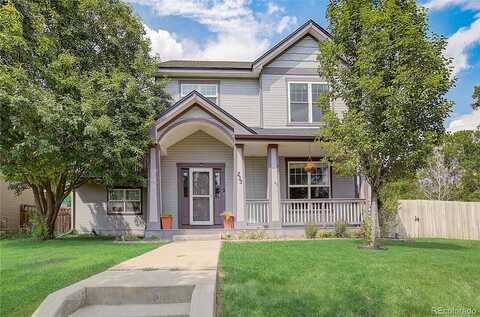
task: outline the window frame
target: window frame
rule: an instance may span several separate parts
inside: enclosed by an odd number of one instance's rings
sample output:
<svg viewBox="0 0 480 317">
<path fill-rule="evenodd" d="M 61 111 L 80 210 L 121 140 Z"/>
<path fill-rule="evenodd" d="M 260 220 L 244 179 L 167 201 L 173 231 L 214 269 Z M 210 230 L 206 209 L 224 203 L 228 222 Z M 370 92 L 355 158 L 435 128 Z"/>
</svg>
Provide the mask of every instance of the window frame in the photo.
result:
<svg viewBox="0 0 480 317">
<path fill-rule="evenodd" d="M 317 164 L 324 166 L 327 172 L 327 185 L 311 185 L 311 172 L 307 172 L 307 185 L 290 185 L 290 164 L 305 164 L 310 161 L 294 160 L 288 160 L 286 168 L 287 168 L 287 195 L 288 199 L 299 200 L 307 200 L 314 199 L 314 200 L 321 199 L 331 199 L 332 197 L 331 176 L 331 172 L 330 165 L 320 162 L 322 161 L 316 160 L 312 161 L 312 163 Z M 328 198 L 311 198 L 311 187 L 321 187 L 328 188 Z M 308 197 L 299 199 L 290 197 L 290 188 L 304 188 L 305 186 L 307 189 Z"/>
<path fill-rule="evenodd" d="M 180 82 L 180 96 L 181 98 L 189 94 L 192 90 L 186 93 L 184 93 L 183 85 L 188 85 L 207 86 L 214 86 L 215 88 L 215 95 L 207 95 L 201 94 L 208 99 L 209 98 L 216 98 L 216 100 L 215 104 L 219 105 L 219 86 L 217 82 L 190 82 L 186 81 L 184 82 Z M 195 89 L 197 92 L 201 93 L 201 92 Z"/>
<path fill-rule="evenodd" d="M 135 187 L 115 187 L 107 190 L 107 214 L 110 215 L 142 215 L 143 213 L 142 189 L 143 188 Z M 129 202 L 139 202 L 140 204 L 140 209 L 138 212 L 126 211 L 126 203 Z M 124 194 L 123 195 L 123 200 L 112 200 L 111 198 L 111 194 L 113 191 L 117 191 L 118 190 L 122 190 Z M 123 204 L 123 212 L 113 211 L 111 209 L 111 202 L 122 202 Z M 127 199 L 126 192 L 128 191 L 137 191 L 139 194 L 139 200 L 127 200 L 126 197 Z"/>
<path fill-rule="evenodd" d="M 300 125 L 304 124 L 313 125 L 319 125 L 320 122 L 313 122 L 313 105 L 314 103 L 312 99 L 312 84 L 328 85 L 329 92 L 331 88 L 329 82 L 319 81 L 293 81 L 287 81 L 287 100 L 288 106 L 287 104 L 288 112 L 288 124 L 293 125 Z M 308 121 L 302 121 L 292 122 L 291 113 L 291 84 L 307 84 Z M 330 99 L 329 106 L 331 107 L 332 103 Z"/>
</svg>

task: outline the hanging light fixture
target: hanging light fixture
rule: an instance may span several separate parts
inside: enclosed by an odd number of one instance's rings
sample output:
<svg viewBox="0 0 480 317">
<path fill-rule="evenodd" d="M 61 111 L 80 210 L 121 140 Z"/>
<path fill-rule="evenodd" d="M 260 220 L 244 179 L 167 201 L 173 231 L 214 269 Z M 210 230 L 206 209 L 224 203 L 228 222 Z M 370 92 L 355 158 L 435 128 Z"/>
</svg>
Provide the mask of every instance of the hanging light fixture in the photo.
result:
<svg viewBox="0 0 480 317">
<path fill-rule="evenodd" d="M 307 163 L 304 166 L 304 171 L 312 173 L 315 169 L 315 165 L 312 160 L 311 155 L 311 145 L 309 142 L 309 155 Z"/>
</svg>

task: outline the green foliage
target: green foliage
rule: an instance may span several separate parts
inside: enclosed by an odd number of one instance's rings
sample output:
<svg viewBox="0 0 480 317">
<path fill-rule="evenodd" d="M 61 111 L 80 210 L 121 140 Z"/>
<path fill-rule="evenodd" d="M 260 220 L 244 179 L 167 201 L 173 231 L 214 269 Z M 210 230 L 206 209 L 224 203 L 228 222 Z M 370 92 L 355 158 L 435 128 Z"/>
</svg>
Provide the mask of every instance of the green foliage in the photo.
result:
<svg viewBox="0 0 480 317">
<path fill-rule="evenodd" d="M 343 221 L 337 221 L 335 224 L 335 236 L 339 238 L 343 238 L 346 237 L 347 228 L 347 224 Z"/>
<path fill-rule="evenodd" d="M 145 35 L 142 23 L 133 13 L 128 5 L 120 1 L 49 1 L 8 0 L 0 2 L 0 136 L 0 171 L 9 183 L 23 187 L 31 187 L 36 197 L 37 207 L 49 226 L 49 236 L 61 202 L 73 190 L 91 177 L 107 185 L 140 184 L 144 181 L 139 175 L 142 160 L 150 144 L 149 127 L 155 115 L 162 111 L 167 103 L 168 97 L 163 89 L 166 81 L 154 79 L 157 63 L 149 54 L 149 43 Z"/>
<path fill-rule="evenodd" d="M 372 225 L 371 227 L 370 217 L 367 215 L 365 215 L 361 226 L 361 233 L 360 235 L 364 240 L 367 245 L 371 245 L 373 241 L 372 240 Z"/>
<path fill-rule="evenodd" d="M 318 229 L 317 225 L 313 223 L 307 223 L 305 226 L 305 237 L 309 239 L 313 239 L 317 237 Z"/>
<path fill-rule="evenodd" d="M 452 199 L 466 201 L 480 201 L 480 130 L 472 131 L 459 131 L 455 133 L 446 135 L 444 139 L 442 148 L 447 166 L 455 162 L 459 164 L 460 184 L 454 194 Z"/>
<path fill-rule="evenodd" d="M 321 231 L 320 230 L 319 237 L 322 238 L 331 238 L 335 237 L 335 233 L 331 231 L 325 230 Z"/>
<path fill-rule="evenodd" d="M 327 14 L 333 40 L 321 42 L 318 58 L 320 75 L 328 80 L 331 85 L 331 92 L 322 96 L 322 128 L 319 135 L 320 142 L 328 152 L 326 158 L 332 162 L 335 170 L 343 174 L 363 174 L 372 188 L 372 235 L 378 232 L 377 202 L 379 193 L 386 179 L 406 175 L 423 165 L 433 145 L 444 132 L 443 122 L 450 112 L 452 103 L 446 99 L 446 94 L 453 83 L 450 77 L 450 61 L 442 55 L 446 44 L 445 38 L 434 35 L 429 32 L 425 8 L 417 5 L 415 0 L 398 1 L 394 0 L 368 1 L 360 0 L 331 0 L 328 7 Z M 341 98 L 347 106 L 347 110 L 340 118 L 328 106 L 328 101 Z"/>
<path fill-rule="evenodd" d="M 126 232 L 120 236 L 118 240 L 123 241 L 139 241 L 142 239 L 139 236 L 135 235 L 130 232 Z"/>
<path fill-rule="evenodd" d="M 46 240 L 48 237 L 48 231 L 47 226 L 45 222 L 45 219 L 39 215 L 39 214 L 36 210 L 32 210 L 29 214 L 29 225 L 31 233 L 32 238 L 35 240 Z"/>
<path fill-rule="evenodd" d="M 396 225 L 396 218 L 398 207 L 398 200 L 403 199 L 425 199 L 425 195 L 421 192 L 416 175 L 411 175 L 406 177 L 398 179 L 388 180 L 385 183 L 380 192 L 379 199 L 379 223 L 381 236 L 384 237 L 388 235 L 390 229 Z"/>
<path fill-rule="evenodd" d="M 472 105 L 473 109 L 475 109 L 480 110 L 480 86 L 475 86 L 474 89 L 474 91 L 472 95 L 473 101 Z"/>
</svg>

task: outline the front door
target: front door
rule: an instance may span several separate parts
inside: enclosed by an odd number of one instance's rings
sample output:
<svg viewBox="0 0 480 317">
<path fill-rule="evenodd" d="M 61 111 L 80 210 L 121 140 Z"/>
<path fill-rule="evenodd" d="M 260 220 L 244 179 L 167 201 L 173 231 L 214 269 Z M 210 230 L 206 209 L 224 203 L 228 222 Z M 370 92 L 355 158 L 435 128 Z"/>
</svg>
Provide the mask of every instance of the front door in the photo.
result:
<svg viewBox="0 0 480 317">
<path fill-rule="evenodd" d="M 190 225 L 213 225 L 214 223 L 213 189 L 213 168 L 194 167 L 189 169 L 189 211 Z"/>
</svg>

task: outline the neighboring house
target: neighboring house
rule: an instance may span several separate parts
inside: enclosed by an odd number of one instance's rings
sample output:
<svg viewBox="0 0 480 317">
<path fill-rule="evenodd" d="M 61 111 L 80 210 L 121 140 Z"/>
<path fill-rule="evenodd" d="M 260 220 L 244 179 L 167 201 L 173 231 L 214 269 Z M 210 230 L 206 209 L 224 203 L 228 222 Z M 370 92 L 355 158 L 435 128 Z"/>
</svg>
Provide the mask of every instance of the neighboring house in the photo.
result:
<svg viewBox="0 0 480 317">
<path fill-rule="evenodd" d="M 7 184 L 0 176 L 0 222 L 1 220 L 0 230 L 14 231 L 18 231 L 20 226 L 20 209 L 22 204 L 29 205 L 35 205 L 34 197 L 33 192 L 29 189 L 24 190 L 20 195 L 16 195 L 15 191 L 9 189 Z"/>
<path fill-rule="evenodd" d="M 159 216 L 164 213 L 174 214 L 174 229 L 207 228 L 222 227 L 221 211 L 233 211 L 235 218 L 235 228 L 269 228 L 276 229 L 313 222 L 330 226 L 340 219 L 351 225 L 359 225 L 367 188 L 361 177 L 346 177 L 335 174 L 329 166 L 318 161 L 324 153 L 321 146 L 313 142 L 318 131 L 321 114 L 316 105 L 318 94 L 329 89 L 328 83 L 319 75 L 317 62 L 318 42 L 329 40 L 329 33 L 313 21 L 308 21 L 253 62 L 197 61 L 168 61 L 161 63 L 157 76 L 170 79 L 166 88 L 173 98 L 173 104 L 152 123 L 151 134 L 156 144 L 150 149 L 148 165 L 148 188 L 112 188 L 108 190 L 100 185 L 89 183 L 76 190 L 74 201 L 75 207 L 75 228 L 83 233 L 93 231 L 108 234 L 129 230 L 134 233 L 161 234 Z M 334 111 L 340 115 L 347 109 L 340 99 L 330 103 Z M 310 173 L 304 167 L 311 160 L 315 166 Z"/>
</svg>

